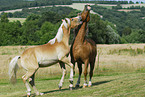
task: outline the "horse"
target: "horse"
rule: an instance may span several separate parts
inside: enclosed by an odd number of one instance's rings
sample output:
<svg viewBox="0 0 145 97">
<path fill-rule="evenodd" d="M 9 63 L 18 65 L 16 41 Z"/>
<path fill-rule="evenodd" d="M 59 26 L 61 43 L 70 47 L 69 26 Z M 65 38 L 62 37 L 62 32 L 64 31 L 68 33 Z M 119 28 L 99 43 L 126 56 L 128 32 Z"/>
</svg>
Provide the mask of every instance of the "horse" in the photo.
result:
<svg viewBox="0 0 145 97">
<path fill-rule="evenodd" d="M 74 74 L 75 72 L 75 63 L 76 61 L 78 66 L 79 72 L 79 76 L 75 87 L 78 88 L 80 84 L 80 80 L 82 72 L 82 64 L 84 64 L 84 81 L 85 79 L 83 86 L 83 88 L 92 86 L 92 84 L 91 80 L 93 75 L 93 71 L 94 69 L 96 56 L 97 52 L 96 48 L 96 44 L 93 40 L 89 39 L 88 39 L 85 37 L 88 30 L 88 28 L 87 24 L 90 20 L 90 9 L 91 9 L 90 5 L 86 5 L 82 13 L 81 12 L 81 16 L 83 23 L 77 27 L 74 31 L 76 35 L 76 36 L 71 46 L 70 52 L 71 60 L 71 61 L 74 66 Z M 90 62 L 90 71 L 89 75 L 90 75 L 89 83 L 87 83 L 87 76 L 88 70 L 87 72 L 88 65 Z"/>
<path fill-rule="evenodd" d="M 63 74 L 59 84 L 59 88 L 61 89 L 63 81 L 64 81 L 65 71 L 66 71 L 65 64 L 66 64 L 71 67 L 70 76 L 70 80 L 69 78 L 70 83 L 69 87 L 72 88 L 73 86 L 73 65 L 70 61 L 70 59 L 67 55 L 69 54 L 70 50 L 69 43 L 70 31 L 73 27 L 74 28 L 82 23 L 80 20 L 81 20 L 81 17 L 79 16 L 72 18 L 65 18 L 62 23 L 58 30 L 58 31 L 55 37 L 48 42 L 47 44 L 41 45 L 26 49 L 21 55 L 22 56 L 17 56 L 12 59 L 9 65 L 9 74 L 10 80 L 12 83 L 16 83 L 16 74 L 18 67 L 19 67 L 17 63 L 18 59 L 20 59 L 21 65 L 26 71 L 26 74 L 22 76 L 22 79 L 27 89 L 27 97 L 29 97 L 31 94 L 31 89 L 29 86 L 29 85 L 30 84 L 33 88 L 37 96 L 38 95 L 42 95 L 45 93 L 40 93 L 37 89 L 34 82 L 35 74 L 38 69 L 42 67 L 48 67 L 53 65 L 57 63 L 59 63 L 63 71 Z M 28 81 L 30 83 L 28 85 Z"/>
</svg>

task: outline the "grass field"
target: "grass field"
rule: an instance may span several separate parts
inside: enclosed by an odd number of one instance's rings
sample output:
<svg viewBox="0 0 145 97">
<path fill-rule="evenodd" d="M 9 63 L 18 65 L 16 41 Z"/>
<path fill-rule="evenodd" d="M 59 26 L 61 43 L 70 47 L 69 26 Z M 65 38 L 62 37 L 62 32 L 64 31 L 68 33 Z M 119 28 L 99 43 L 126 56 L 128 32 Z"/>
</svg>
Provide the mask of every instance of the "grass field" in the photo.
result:
<svg viewBox="0 0 145 97">
<path fill-rule="evenodd" d="M 22 23 L 27 19 L 25 18 L 8 18 L 10 22 L 13 22 L 18 20 L 19 21 Z"/>
<path fill-rule="evenodd" d="M 69 67 L 67 67 L 67 75 L 66 75 L 62 90 L 60 91 L 59 92 L 58 85 L 59 81 L 61 77 L 61 70 L 58 64 L 55 65 L 48 68 L 39 69 L 37 73 L 36 74 L 36 86 L 40 92 L 44 92 L 46 94 L 41 97 L 46 97 L 51 96 L 58 97 L 62 96 L 63 97 L 86 97 L 91 96 L 96 97 L 96 96 L 100 97 L 113 96 L 118 96 L 141 97 L 145 96 L 145 83 L 144 85 L 145 77 L 145 44 L 120 44 L 116 45 L 99 45 L 97 46 L 99 55 L 99 67 L 96 59 L 96 64 L 94 72 L 93 81 L 92 79 L 93 85 L 94 86 L 87 88 L 83 89 L 82 87 L 83 83 L 83 77 L 82 75 L 81 82 L 81 86 L 79 89 L 75 89 L 71 91 L 68 88 L 69 84 L 68 79 L 69 81 Z M 26 49 L 33 46 L 1 46 L 0 49 L 0 57 L 1 61 L 0 68 L 0 97 L 8 97 L 6 96 L 15 97 L 26 96 L 26 89 L 21 79 L 21 77 L 25 71 L 21 68 L 18 71 L 17 76 L 18 80 L 16 85 L 12 85 L 9 83 L 8 76 L 8 65 L 10 61 L 14 56 L 19 55 Z M 76 74 L 74 77 L 74 86 L 76 82 L 78 75 L 78 70 L 76 66 Z M 32 97 L 35 96 L 34 91 L 32 91 Z"/>
</svg>

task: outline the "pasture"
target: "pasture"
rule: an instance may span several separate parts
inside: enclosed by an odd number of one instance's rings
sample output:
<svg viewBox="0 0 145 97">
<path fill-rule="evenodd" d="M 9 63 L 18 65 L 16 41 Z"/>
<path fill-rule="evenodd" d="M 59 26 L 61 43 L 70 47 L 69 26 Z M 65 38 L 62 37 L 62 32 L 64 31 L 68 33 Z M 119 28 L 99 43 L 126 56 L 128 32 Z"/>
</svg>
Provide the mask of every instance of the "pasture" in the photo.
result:
<svg viewBox="0 0 145 97">
<path fill-rule="evenodd" d="M 58 86 L 62 74 L 62 70 L 61 70 L 59 65 L 57 64 L 50 67 L 42 68 L 41 68 L 37 71 L 36 76 L 35 83 L 36 81 L 36 86 L 40 92 L 44 92 L 46 94 L 41 97 L 46 97 L 51 96 L 60 97 L 60 96 L 64 97 L 93 96 L 93 97 L 98 96 L 98 97 L 105 96 L 134 96 L 141 97 L 145 96 L 144 89 L 145 91 L 145 83 L 144 85 L 145 77 L 145 44 L 116 44 L 114 45 L 97 45 L 97 50 L 99 54 L 99 58 L 96 58 L 95 70 L 94 71 L 94 75 L 92 79 L 93 86 L 88 88 L 82 88 L 84 81 L 83 76 L 82 74 L 81 82 L 81 86 L 79 89 L 75 89 L 71 91 L 70 91 L 68 87 L 70 83 L 69 82 L 69 74 L 70 68 L 66 66 L 67 70 L 67 74 L 65 78 L 63 86 L 61 91 L 59 91 Z M 34 46 L 1 46 L 0 49 L 0 57 L 1 61 L 0 68 L 0 97 L 10 96 L 11 97 L 15 97 L 26 96 L 26 90 L 25 86 L 22 81 L 21 77 L 25 71 L 20 67 L 20 68 L 17 73 L 17 84 L 12 86 L 9 82 L 8 73 L 8 66 L 10 61 L 13 57 L 17 55 L 21 55 L 21 54 L 24 50 Z M 75 86 L 78 76 L 78 70 L 76 65 L 76 74 L 74 77 L 74 86 Z M 32 91 L 32 96 L 35 96 L 34 91 Z M 100 59 L 98 63 L 97 59 Z"/>
<path fill-rule="evenodd" d="M 24 23 L 26 19 L 27 18 L 8 18 L 10 22 L 19 21 L 22 23 Z"/>
</svg>

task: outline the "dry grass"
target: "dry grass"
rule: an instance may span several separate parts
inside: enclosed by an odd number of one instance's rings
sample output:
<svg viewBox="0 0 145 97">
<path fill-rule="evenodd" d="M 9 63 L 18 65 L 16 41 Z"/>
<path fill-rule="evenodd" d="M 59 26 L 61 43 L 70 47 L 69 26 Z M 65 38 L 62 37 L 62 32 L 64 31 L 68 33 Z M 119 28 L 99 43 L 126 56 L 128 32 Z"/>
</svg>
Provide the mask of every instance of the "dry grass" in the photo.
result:
<svg viewBox="0 0 145 97">
<path fill-rule="evenodd" d="M 145 56 L 144 52 L 143 54 L 137 54 L 133 55 L 134 53 L 134 51 L 132 55 L 131 51 L 123 51 L 127 49 L 129 50 L 132 49 L 136 51 L 136 53 L 138 48 L 139 50 L 139 48 L 143 50 L 143 52 L 145 48 L 145 44 L 120 44 L 122 45 L 118 44 L 120 45 L 99 45 L 98 47 L 100 54 L 100 67 L 110 69 L 116 72 L 118 71 L 123 72 L 130 72 L 142 69 L 145 67 L 145 62 L 144 58 Z M 111 52 L 117 52 L 115 53 L 109 53 Z M 123 52 L 118 52 L 121 51 Z"/>
<path fill-rule="evenodd" d="M 63 87 L 61 92 L 58 89 L 58 84 L 62 75 L 61 70 L 58 64 L 55 65 L 50 67 L 46 68 L 39 69 L 36 75 L 36 86 L 40 92 L 45 92 L 45 95 L 41 96 L 44 97 L 52 96 L 59 97 L 78 97 L 83 96 L 81 97 L 87 96 L 85 97 L 91 96 L 96 97 L 116 96 L 143 97 L 145 96 L 144 91 L 145 87 L 144 83 L 145 59 L 144 61 L 145 55 L 145 53 L 141 53 L 133 55 L 130 54 L 130 51 L 124 51 L 126 49 L 130 50 L 130 48 L 134 49 L 137 53 L 137 49 L 139 49 L 145 51 L 145 44 L 118 44 L 113 45 L 97 45 L 99 56 L 99 71 L 97 71 L 97 62 L 96 60 L 96 65 L 92 82 L 93 82 L 93 86 L 92 87 L 83 89 L 84 88 L 74 89 L 73 91 L 69 91 L 68 87 L 69 85 L 68 79 L 69 77 L 69 73 L 65 78 Z M 26 96 L 26 89 L 22 81 L 23 80 L 18 80 L 17 84 L 13 86 L 13 85 L 9 84 L 7 70 L 8 72 L 8 65 L 10 61 L 14 56 L 19 55 L 26 49 L 31 47 L 33 46 L 1 46 L 0 49 L 0 57 L 1 61 L 0 68 L 0 96 L 3 97 L 9 96 L 14 97 Z M 23 74 L 26 71 L 23 71 L 21 67 L 18 72 L 18 78 L 20 79 Z M 74 84 L 78 81 L 75 75 L 74 80 Z M 83 77 L 81 80 L 81 87 L 83 84 Z M 34 91 L 32 91 L 32 96 L 35 96 Z M 121 54 L 117 51 L 122 51 Z M 67 66 L 67 71 L 69 71 L 69 69 Z"/>
<path fill-rule="evenodd" d="M 144 52 L 145 48 L 145 44 L 117 44 L 115 45 L 97 45 L 99 55 L 99 74 L 106 72 L 134 72 L 144 70 L 145 66 L 145 62 L 144 57 L 145 59 L 145 54 L 143 53 L 141 53 L 143 54 L 136 54 L 134 55 L 130 54 L 130 51 L 124 51 L 122 50 L 126 49 L 130 49 L 131 48 L 137 51 L 139 48 L 143 50 L 143 51 Z M 0 49 L 0 57 L 1 61 L 0 68 L 0 79 L 8 79 L 8 74 L 7 76 L 8 69 L 8 65 L 10 61 L 13 57 L 17 55 L 21 55 L 24 50 L 33 46 L 1 46 Z M 51 78 L 53 74 L 54 75 L 61 75 L 61 70 L 58 64 L 57 64 L 47 68 L 40 68 L 37 73 L 36 76 L 39 78 L 45 78 L 46 76 Z M 20 70 L 18 72 L 18 78 L 20 78 L 23 74 L 22 68 L 20 68 Z M 97 57 L 96 59 L 95 74 L 97 74 L 98 72 L 97 63 Z M 67 71 L 69 72 L 69 67 L 67 67 Z M 122 51 L 122 52 L 121 53 L 118 51 Z M 78 71 L 76 68 L 76 72 Z M 76 67 L 77 69 L 77 66 Z"/>
</svg>

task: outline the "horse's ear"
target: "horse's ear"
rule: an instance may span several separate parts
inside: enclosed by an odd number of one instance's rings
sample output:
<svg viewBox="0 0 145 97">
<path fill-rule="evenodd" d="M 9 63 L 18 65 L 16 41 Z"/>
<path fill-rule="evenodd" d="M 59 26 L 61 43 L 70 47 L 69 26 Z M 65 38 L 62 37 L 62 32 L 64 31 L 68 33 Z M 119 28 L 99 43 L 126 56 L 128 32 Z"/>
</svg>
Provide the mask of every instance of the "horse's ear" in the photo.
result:
<svg viewBox="0 0 145 97">
<path fill-rule="evenodd" d="M 78 13 L 78 16 L 81 16 L 81 13 Z"/>
</svg>

